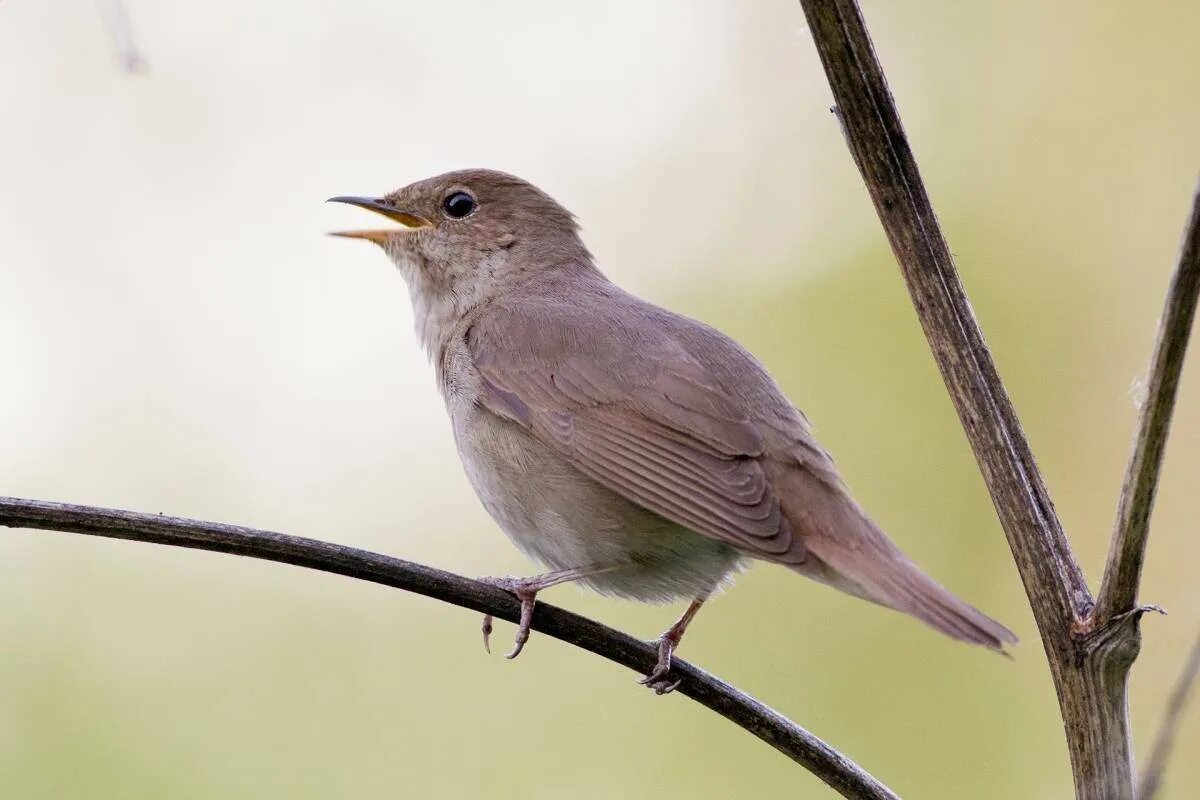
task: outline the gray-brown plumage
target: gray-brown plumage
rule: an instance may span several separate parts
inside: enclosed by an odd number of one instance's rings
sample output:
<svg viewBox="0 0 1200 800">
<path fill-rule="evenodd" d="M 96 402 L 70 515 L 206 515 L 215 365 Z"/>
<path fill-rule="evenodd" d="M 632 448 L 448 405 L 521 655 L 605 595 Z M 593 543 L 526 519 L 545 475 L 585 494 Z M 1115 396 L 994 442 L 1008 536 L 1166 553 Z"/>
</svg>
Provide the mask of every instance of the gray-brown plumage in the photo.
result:
<svg viewBox="0 0 1200 800">
<path fill-rule="evenodd" d="M 907 559 L 852 499 L 828 454 L 817 444 L 807 421 L 752 355 L 717 330 L 627 294 L 600 273 L 579 237 L 573 217 L 545 193 L 517 178 L 495 171 L 467 170 L 428 179 L 378 199 L 334 198 L 373 209 L 410 227 L 338 234 L 377 242 L 389 253 L 410 286 L 418 335 L 434 363 L 466 472 L 485 507 L 521 549 L 554 572 L 540 578 L 503 581 L 527 606 L 514 654 L 523 646 L 537 590 L 564 580 L 578 580 L 601 592 L 648 601 L 696 598 L 688 613 L 660 639 L 660 665 L 646 681 L 667 692 L 670 655 L 699 604 L 750 558 L 774 562 L 868 600 L 911 614 L 951 637 L 996 648 L 1016 640 L 1012 633 L 935 583 Z"/>
</svg>

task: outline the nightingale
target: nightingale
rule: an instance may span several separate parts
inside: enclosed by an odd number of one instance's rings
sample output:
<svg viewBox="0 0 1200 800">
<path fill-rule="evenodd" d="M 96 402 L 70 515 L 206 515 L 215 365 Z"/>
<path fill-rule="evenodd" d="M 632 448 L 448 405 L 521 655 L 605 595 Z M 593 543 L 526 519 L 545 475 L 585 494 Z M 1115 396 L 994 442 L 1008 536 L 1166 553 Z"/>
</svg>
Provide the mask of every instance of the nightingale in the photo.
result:
<svg viewBox="0 0 1200 800">
<path fill-rule="evenodd" d="M 570 580 L 609 595 L 656 603 L 690 599 L 686 612 L 658 638 L 658 664 L 642 681 L 661 695 L 678 685 L 669 678 L 672 654 L 701 605 L 752 560 L 770 562 L 880 605 L 909 614 L 947 635 L 1001 651 L 1017 639 L 1008 629 L 950 593 L 909 560 L 853 499 L 830 456 L 817 442 L 806 416 L 791 403 L 761 363 L 738 343 L 708 325 L 658 307 L 619 288 L 596 267 L 572 214 L 536 186 L 502 172 L 472 168 L 423 180 L 381 197 L 331 197 L 379 213 L 400 226 L 333 234 L 375 242 L 391 258 L 409 287 L 418 339 L 432 361 L 466 476 L 484 507 L 521 551 L 549 571 L 531 578 L 486 578 L 516 595 L 522 606 L 512 659 L 527 642 L 537 593 Z M 492 627 L 488 616 L 483 623 L 485 647 Z"/>
</svg>

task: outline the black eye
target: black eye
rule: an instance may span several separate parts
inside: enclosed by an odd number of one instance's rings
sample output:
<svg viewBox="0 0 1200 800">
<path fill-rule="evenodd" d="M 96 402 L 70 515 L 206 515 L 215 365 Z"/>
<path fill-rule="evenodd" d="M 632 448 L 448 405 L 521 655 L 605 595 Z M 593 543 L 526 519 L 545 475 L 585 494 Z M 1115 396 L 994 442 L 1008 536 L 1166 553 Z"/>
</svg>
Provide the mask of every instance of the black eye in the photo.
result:
<svg viewBox="0 0 1200 800">
<path fill-rule="evenodd" d="M 445 198 L 442 205 L 444 211 L 450 218 L 460 219 L 470 214 L 476 207 L 476 201 L 468 192 L 459 191 L 452 193 Z"/>
</svg>

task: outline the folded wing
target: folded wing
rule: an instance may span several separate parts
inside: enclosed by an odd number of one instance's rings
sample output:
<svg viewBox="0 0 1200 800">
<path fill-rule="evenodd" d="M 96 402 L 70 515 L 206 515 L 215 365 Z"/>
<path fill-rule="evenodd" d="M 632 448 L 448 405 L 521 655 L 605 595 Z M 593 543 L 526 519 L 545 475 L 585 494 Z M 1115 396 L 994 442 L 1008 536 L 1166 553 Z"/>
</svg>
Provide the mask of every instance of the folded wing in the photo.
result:
<svg viewBox="0 0 1200 800">
<path fill-rule="evenodd" d="M 804 562 L 805 548 L 785 516 L 759 459 L 764 455 L 764 440 L 756 425 L 698 362 L 668 341 L 645 343 L 639 348 L 601 336 L 590 338 L 546 328 L 545 319 L 537 331 L 518 332 L 510 329 L 524 322 L 519 314 L 498 312 L 485 325 L 473 327 L 467 341 L 483 383 L 481 400 L 490 410 L 521 425 L 598 483 L 669 520 L 758 556 L 792 564 Z M 512 349 L 494 346 L 499 340 L 527 343 L 515 358 Z"/>
</svg>

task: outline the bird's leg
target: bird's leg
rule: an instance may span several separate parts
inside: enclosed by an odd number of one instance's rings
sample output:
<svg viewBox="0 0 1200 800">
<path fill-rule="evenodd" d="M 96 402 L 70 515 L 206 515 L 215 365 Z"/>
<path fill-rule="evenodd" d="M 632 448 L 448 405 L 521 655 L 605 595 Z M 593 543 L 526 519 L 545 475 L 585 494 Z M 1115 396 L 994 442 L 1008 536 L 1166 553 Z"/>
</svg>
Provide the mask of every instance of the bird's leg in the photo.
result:
<svg viewBox="0 0 1200 800">
<path fill-rule="evenodd" d="M 679 644 L 689 624 L 708 597 L 707 593 L 694 599 L 681 617 L 657 639 L 658 661 L 652 672 L 639 682 L 652 688 L 659 695 L 670 693 L 678 686 L 680 681 L 669 682 L 666 678 L 671 668 L 674 650 Z"/>
<path fill-rule="evenodd" d="M 511 592 L 521 603 L 521 612 L 513 650 L 505 658 L 512 659 L 518 656 L 529 638 L 536 595 L 542 590 L 555 585 L 611 571 L 620 567 L 620 563 L 605 565 L 558 570 L 527 578 L 505 577 L 485 577 L 478 580 Z M 493 627 L 493 615 L 487 614 L 483 618 L 482 629 L 485 648 L 490 654 L 490 637 Z"/>
</svg>

